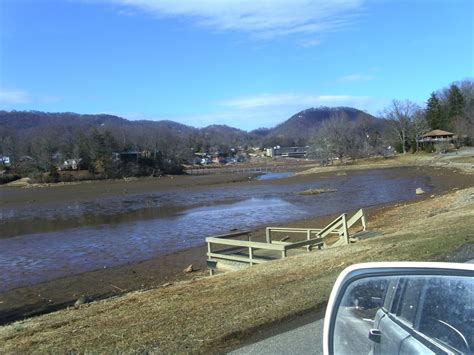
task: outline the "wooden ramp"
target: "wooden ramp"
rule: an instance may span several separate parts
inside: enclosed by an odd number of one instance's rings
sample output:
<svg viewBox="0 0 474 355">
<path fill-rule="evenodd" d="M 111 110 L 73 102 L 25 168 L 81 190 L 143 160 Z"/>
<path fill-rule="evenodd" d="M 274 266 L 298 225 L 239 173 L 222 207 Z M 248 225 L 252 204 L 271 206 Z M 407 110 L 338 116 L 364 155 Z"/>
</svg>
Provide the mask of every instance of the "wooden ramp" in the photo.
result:
<svg viewBox="0 0 474 355">
<path fill-rule="evenodd" d="M 342 214 L 324 228 L 298 228 L 266 227 L 265 242 L 253 241 L 251 231 L 242 231 L 205 238 L 208 247 L 207 258 L 207 263 L 212 275 L 215 270 L 235 270 L 261 263 L 286 257 L 315 249 L 324 249 L 344 245 L 374 236 L 374 232 L 366 231 L 366 221 L 364 212 L 361 208 L 349 219 L 346 214 Z M 361 230 L 351 234 L 353 227 L 360 221 Z M 295 241 L 284 241 L 290 238 L 301 238 Z"/>
</svg>

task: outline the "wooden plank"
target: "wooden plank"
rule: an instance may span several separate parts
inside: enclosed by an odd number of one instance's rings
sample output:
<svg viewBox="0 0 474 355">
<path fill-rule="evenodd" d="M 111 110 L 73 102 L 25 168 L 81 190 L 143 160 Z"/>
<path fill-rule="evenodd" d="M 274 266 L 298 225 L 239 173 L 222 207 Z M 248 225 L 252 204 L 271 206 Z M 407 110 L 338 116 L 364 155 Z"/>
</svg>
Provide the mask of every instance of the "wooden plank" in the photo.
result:
<svg viewBox="0 0 474 355">
<path fill-rule="evenodd" d="M 288 250 L 302 247 L 307 246 L 318 246 L 323 244 L 323 240 L 321 238 L 317 238 L 317 239 L 306 240 L 289 244 L 290 245 L 285 245 L 285 249 Z"/>
<path fill-rule="evenodd" d="M 347 222 L 347 227 L 349 228 L 353 226 L 358 220 L 362 219 L 362 224 L 364 227 L 365 230 L 365 219 L 363 209 L 361 209 L 355 213 Z"/>
<path fill-rule="evenodd" d="M 272 241 L 272 244 L 287 245 L 293 244 L 292 243 L 292 242 L 276 241 Z"/>
<path fill-rule="evenodd" d="M 207 253 L 208 258 L 222 259 L 226 260 L 237 261 L 246 263 L 250 263 L 250 259 L 249 258 L 235 255 L 231 255 L 212 253 Z M 263 263 L 267 261 L 269 261 L 268 260 L 257 258 L 253 258 L 251 263 Z"/>
<path fill-rule="evenodd" d="M 228 238 L 240 236 L 247 235 L 252 232 L 250 231 L 239 231 L 237 232 L 229 233 L 225 234 L 212 236 L 214 238 Z"/>
<path fill-rule="evenodd" d="M 212 237 L 207 237 L 206 240 L 207 243 L 211 243 L 225 245 L 229 245 L 243 247 L 247 248 L 251 247 L 255 249 L 260 249 L 273 250 L 282 251 L 285 247 L 282 245 L 273 244 L 258 242 L 252 242 L 240 240 L 233 240 L 223 239 Z"/>
<path fill-rule="evenodd" d="M 275 232 L 286 233 L 284 232 L 291 233 L 307 233 L 308 231 L 311 233 L 317 233 L 321 231 L 323 229 L 307 228 L 302 228 L 278 227 L 268 227 L 268 228 L 271 232 Z"/>
<path fill-rule="evenodd" d="M 342 219 L 343 215 L 342 215 L 338 217 L 329 224 L 318 233 L 318 236 L 322 238 L 326 236 L 332 232 L 333 231 L 340 228 L 342 225 Z"/>
</svg>

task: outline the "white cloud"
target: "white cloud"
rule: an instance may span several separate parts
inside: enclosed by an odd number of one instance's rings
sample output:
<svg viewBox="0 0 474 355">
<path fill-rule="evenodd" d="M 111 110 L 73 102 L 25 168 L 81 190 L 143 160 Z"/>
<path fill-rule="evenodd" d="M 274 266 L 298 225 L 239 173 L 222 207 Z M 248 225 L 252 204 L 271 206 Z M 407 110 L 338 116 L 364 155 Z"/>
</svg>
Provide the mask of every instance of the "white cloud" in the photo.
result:
<svg viewBox="0 0 474 355">
<path fill-rule="evenodd" d="M 222 124 L 246 130 L 250 130 L 262 127 L 273 127 L 289 118 L 293 115 L 302 110 L 312 107 L 329 106 L 329 107 L 340 106 L 344 106 L 353 107 L 373 113 L 375 113 L 379 110 L 386 104 L 386 100 L 364 96 L 338 95 L 319 95 L 303 93 L 291 93 L 286 93 L 260 94 L 252 96 L 238 97 L 218 102 L 215 112 L 191 114 L 187 115 L 146 115 L 134 113 L 123 114 L 123 118 L 136 119 L 170 120 L 196 127 L 203 127 L 214 124 Z"/>
<path fill-rule="evenodd" d="M 311 47 L 316 46 L 321 44 L 321 39 L 304 39 L 299 42 L 299 44 L 303 47 Z"/>
<path fill-rule="evenodd" d="M 358 73 L 354 73 L 354 74 L 347 75 L 339 78 L 340 81 L 367 81 L 375 79 L 375 77 L 371 75 L 367 75 Z"/>
<path fill-rule="evenodd" d="M 99 2 L 106 2 L 121 5 L 120 11 L 127 9 L 139 9 L 160 18 L 167 17 L 185 17 L 197 25 L 220 31 L 235 31 L 247 33 L 256 37 L 269 39 L 279 36 L 286 36 L 297 35 L 301 37 L 317 34 L 321 34 L 346 28 L 353 23 L 354 18 L 360 14 L 365 0 L 213 0 L 95 0 Z"/>
<path fill-rule="evenodd" d="M 315 106 L 360 106 L 370 102 L 371 98 L 366 96 L 334 95 L 319 95 L 296 93 L 279 93 L 275 94 L 263 94 L 252 96 L 236 98 L 220 102 L 220 105 L 229 107 L 235 109 L 250 109 L 280 106 L 300 106 L 305 108 Z"/>
<path fill-rule="evenodd" d="M 51 95 L 43 95 L 38 97 L 38 101 L 42 103 L 55 103 L 59 102 L 63 100 L 63 97 L 59 96 Z"/>
<path fill-rule="evenodd" d="M 62 97 L 53 95 L 36 95 L 23 90 L 11 89 L 0 89 L 0 102 L 1 104 L 13 107 L 14 106 L 30 104 L 41 104 L 56 103 L 62 101 L 63 99 Z"/>
<path fill-rule="evenodd" d="M 32 101 L 31 94 L 30 96 L 27 92 L 20 90 L 14 90 L 0 89 L 0 103 L 9 105 L 13 105 L 26 104 L 31 102 Z"/>
</svg>

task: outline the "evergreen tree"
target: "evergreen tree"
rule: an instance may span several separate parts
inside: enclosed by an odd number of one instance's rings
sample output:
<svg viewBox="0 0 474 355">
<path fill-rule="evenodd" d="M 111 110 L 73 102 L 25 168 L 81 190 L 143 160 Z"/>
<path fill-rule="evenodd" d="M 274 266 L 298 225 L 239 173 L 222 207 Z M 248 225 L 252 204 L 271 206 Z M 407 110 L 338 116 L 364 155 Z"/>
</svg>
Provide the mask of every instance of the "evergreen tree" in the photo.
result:
<svg viewBox="0 0 474 355">
<path fill-rule="evenodd" d="M 452 120 L 456 118 L 460 118 L 464 115 L 465 101 L 463 95 L 461 91 L 457 85 L 453 84 L 450 88 L 448 94 L 448 101 L 447 103 L 448 107 L 449 119 Z"/>
<path fill-rule="evenodd" d="M 442 105 L 436 94 L 433 92 L 427 102 L 426 115 L 426 119 L 431 129 L 446 129 L 446 124 L 444 116 L 444 110 Z"/>
</svg>

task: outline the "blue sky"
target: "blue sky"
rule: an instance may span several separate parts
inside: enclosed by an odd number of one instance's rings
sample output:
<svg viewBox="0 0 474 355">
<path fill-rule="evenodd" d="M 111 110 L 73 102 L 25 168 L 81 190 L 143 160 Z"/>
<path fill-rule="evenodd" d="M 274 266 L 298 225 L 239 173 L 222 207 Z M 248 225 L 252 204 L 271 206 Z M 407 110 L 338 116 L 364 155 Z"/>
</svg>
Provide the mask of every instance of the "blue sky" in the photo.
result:
<svg viewBox="0 0 474 355">
<path fill-rule="evenodd" d="M 303 109 L 321 106 L 351 106 L 376 114 L 393 99 L 408 99 L 423 104 L 431 92 L 455 81 L 474 77 L 474 0 L 421 1 L 302 0 L 0 0 L 0 109 L 37 110 L 56 112 L 101 113 L 115 114 L 131 119 L 168 119 L 198 127 L 214 124 L 224 124 L 248 130 L 260 127 L 271 127 Z"/>
</svg>

